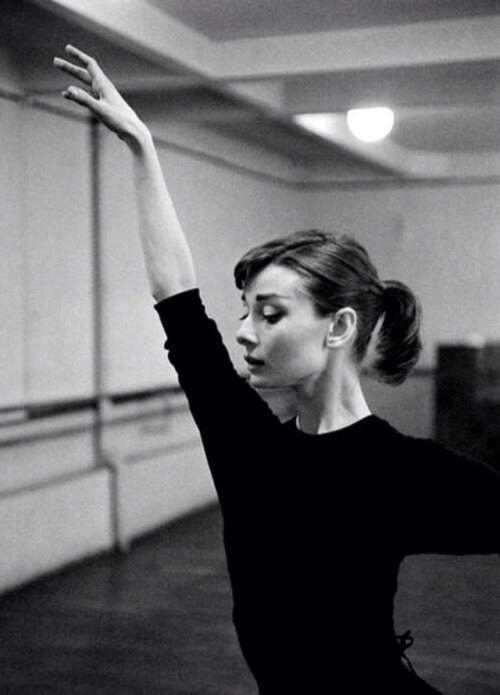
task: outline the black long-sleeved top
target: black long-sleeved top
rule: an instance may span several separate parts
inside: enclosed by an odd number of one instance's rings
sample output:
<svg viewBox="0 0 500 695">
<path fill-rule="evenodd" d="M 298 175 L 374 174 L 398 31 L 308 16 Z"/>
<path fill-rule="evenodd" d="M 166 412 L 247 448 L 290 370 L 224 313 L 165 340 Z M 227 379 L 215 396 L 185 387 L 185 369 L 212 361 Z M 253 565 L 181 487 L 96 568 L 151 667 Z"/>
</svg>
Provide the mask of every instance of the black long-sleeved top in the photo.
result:
<svg viewBox="0 0 500 695">
<path fill-rule="evenodd" d="M 393 627 L 393 606 L 399 566 L 405 556 L 418 553 L 470 554 L 499 552 L 500 477 L 492 468 L 447 450 L 433 441 L 406 436 L 373 414 L 341 430 L 313 436 L 299 431 L 293 420 L 282 424 L 252 387 L 235 371 L 215 323 L 207 317 L 198 290 L 189 290 L 161 302 L 156 307 L 167 334 L 166 346 L 200 433 L 219 499 L 224 521 L 224 539 L 234 604 L 233 616 L 242 651 L 262 693 L 330 693 L 337 682 L 350 683 L 349 694 L 377 686 L 381 692 L 403 694 L 408 672 L 402 665 Z"/>
</svg>

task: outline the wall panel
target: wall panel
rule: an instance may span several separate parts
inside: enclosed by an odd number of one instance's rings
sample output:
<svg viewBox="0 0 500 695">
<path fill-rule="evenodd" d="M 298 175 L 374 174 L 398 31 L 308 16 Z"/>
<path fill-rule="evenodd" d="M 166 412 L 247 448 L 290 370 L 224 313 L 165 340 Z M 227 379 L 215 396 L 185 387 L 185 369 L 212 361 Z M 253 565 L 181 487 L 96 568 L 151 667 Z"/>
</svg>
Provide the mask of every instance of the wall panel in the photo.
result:
<svg viewBox="0 0 500 695">
<path fill-rule="evenodd" d="M 151 296 L 144 266 L 139 238 L 136 206 L 130 155 L 126 147 L 114 136 L 103 133 L 100 142 L 100 155 L 102 258 L 102 270 L 104 281 L 102 298 L 103 306 L 103 357 L 104 363 L 103 378 L 105 391 L 115 393 L 144 389 L 166 384 L 176 384 L 177 380 L 165 357 L 163 349 L 164 337 L 154 309 L 154 301 Z"/>
<path fill-rule="evenodd" d="M 120 512 L 121 536 L 125 541 L 151 531 L 158 527 L 195 510 L 216 502 L 215 491 L 203 450 L 198 444 L 181 450 L 147 458 L 142 461 L 122 466 L 119 473 L 118 500 Z"/>
<path fill-rule="evenodd" d="M 209 311 L 217 319 L 227 345 L 238 364 L 240 350 L 236 348 L 234 338 L 240 307 L 239 293 L 233 285 L 232 269 L 239 256 L 251 246 L 301 226 L 302 212 L 292 189 L 261 176 L 238 171 L 212 158 L 194 156 L 159 145 L 159 156 L 176 209 L 191 246 L 197 269 L 198 281 Z M 103 301 L 104 322 L 105 390 L 111 392 L 131 390 L 167 383 L 177 383 L 176 376 L 167 362 L 162 348 L 164 336 L 155 313 L 143 264 L 138 234 L 130 155 L 124 145 L 114 137 L 103 134 L 101 150 L 102 193 L 103 271 L 105 282 Z"/>
<path fill-rule="evenodd" d="M 23 296 L 24 282 L 22 226 L 24 205 L 23 190 L 24 155 L 22 144 L 22 129 L 23 107 L 13 101 L 0 99 L 0 205 L 0 237 L 1 241 L 0 270 L 0 408 L 20 404 L 24 399 L 24 352 L 23 343 L 24 335 Z"/>
<path fill-rule="evenodd" d="M 89 555 L 108 550 L 112 544 L 112 534 L 109 491 L 110 485 L 108 472 L 101 470 L 65 482 L 0 498 L 0 556 L 6 560 L 0 565 L 0 591 L 6 590 Z"/>
<path fill-rule="evenodd" d="M 26 372 L 26 399 L 31 402 L 78 398 L 90 395 L 94 386 L 93 355 L 92 235 L 91 230 L 92 208 L 90 178 L 90 138 L 87 124 L 32 108 L 27 114 L 24 138 L 27 166 L 26 187 L 25 272 Z"/>
<path fill-rule="evenodd" d="M 437 343 L 442 342 L 458 342 L 478 339 L 500 340 L 500 237 L 499 233 L 500 207 L 500 187 L 496 185 L 435 186 L 431 185 L 370 190 L 362 188 L 348 192 L 333 190 L 303 194 L 313 224 L 330 229 L 338 229 L 355 235 L 366 245 L 379 269 L 382 278 L 395 278 L 407 282 L 421 299 L 424 310 L 424 352 L 422 364 L 434 365 Z"/>
</svg>

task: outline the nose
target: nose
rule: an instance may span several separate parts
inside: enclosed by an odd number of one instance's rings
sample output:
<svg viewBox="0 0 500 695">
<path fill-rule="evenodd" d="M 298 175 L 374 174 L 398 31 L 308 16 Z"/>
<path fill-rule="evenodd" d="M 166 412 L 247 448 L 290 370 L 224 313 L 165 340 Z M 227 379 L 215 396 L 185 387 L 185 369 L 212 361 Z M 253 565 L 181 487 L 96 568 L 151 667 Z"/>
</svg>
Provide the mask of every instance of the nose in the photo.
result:
<svg viewBox="0 0 500 695">
<path fill-rule="evenodd" d="M 250 317 L 243 320 L 236 334 L 236 342 L 241 345 L 246 347 L 250 346 L 254 346 L 259 342 L 250 321 Z"/>
</svg>

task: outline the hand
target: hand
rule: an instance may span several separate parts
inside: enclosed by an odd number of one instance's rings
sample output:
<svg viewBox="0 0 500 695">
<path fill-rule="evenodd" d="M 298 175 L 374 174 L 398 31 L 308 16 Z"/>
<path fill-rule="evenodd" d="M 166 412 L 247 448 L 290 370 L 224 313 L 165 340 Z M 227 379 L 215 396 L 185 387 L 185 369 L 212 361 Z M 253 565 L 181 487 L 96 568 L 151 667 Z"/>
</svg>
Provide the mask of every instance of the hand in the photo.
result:
<svg viewBox="0 0 500 695">
<path fill-rule="evenodd" d="M 119 93 L 116 88 L 100 67 L 95 59 L 71 45 L 67 45 L 64 50 L 82 66 L 79 66 L 59 57 L 54 58 L 54 65 L 62 71 L 76 78 L 89 87 L 89 91 L 80 87 L 70 86 L 62 93 L 65 98 L 86 107 L 106 126 L 124 140 L 132 141 L 146 128 L 137 115 Z"/>
</svg>

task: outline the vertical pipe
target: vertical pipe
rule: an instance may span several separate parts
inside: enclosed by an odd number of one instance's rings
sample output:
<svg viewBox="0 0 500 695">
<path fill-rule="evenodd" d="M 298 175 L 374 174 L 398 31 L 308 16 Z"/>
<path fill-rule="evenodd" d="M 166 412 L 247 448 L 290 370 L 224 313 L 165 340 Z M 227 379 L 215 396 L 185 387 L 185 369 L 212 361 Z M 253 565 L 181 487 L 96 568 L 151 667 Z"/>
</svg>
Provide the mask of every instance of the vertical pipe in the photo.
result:
<svg viewBox="0 0 500 695">
<path fill-rule="evenodd" d="M 129 541 L 123 527 L 123 516 L 121 506 L 124 466 L 106 453 L 103 443 L 103 433 L 105 422 L 106 396 L 104 386 L 104 358 L 103 339 L 104 335 L 103 314 L 103 266 L 102 239 L 102 179 L 101 136 L 102 130 L 98 120 L 92 119 L 90 123 L 91 153 L 91 187 L 92 209 L 93 306 L 94 332 L 94 383 L 95 413 L 93 433 L 94 437 L 94 460 L 97 466 L 104 466 L 109 470 L 110 520 L 115 548 L 122 552 L 129 551 Z"/>
<path fill-rule="evenodd" d="M 101 465 L 104 459 L 102 442 L 104 397 L 103 386 L 103 321 L 102 298 L 103 281 L 102 260 L 101 190 L 100 126 L 99 122 L 93 117 L 90 121 L 91 158 L 90 165 L 91 170 L 92 238 L 92 258 L 93 318 L 93 341 L 94 367 L 93 384 L 95 403 L 95 413 L 93 433 L 94 445 L 94 460 L 97 465 Z"/>
</svg>

